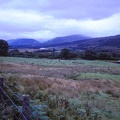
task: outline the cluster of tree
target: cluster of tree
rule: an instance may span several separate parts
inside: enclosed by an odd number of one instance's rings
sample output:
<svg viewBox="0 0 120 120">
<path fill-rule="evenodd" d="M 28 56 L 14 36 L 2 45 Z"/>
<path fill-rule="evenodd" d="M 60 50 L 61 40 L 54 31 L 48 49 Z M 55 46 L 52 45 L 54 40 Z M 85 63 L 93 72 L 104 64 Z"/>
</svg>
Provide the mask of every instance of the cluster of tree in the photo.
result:
<svg viewBox="0 0 120 120">
<path fill-rule="evenodd" d="M 12 57 L 19 57 L 34 58 L 43 58 L 58 59 L 70 59 L 77 58 L 78 57 L 78 53 L 74 51 L 70 51 L 69 49 L 63 48 L 65 49 L 61 49 L 61 51 L 57 51 L 54 49 L 50 51 L 41 51 L 39 50 L 31 52 L 26 51 L 24 52 L 20 52 L 18 49 L 10 50 L 8 55 Z"/>
<path fill-rule="evenodd" d="M 69 49 L 63 48 L 62 50 L 61 48 L 60 57 L 62 59 L 71 59 L 78 58 L 79 54 L 78 52 L 74 51 L 70 51 Z"/>
<path fill-rule="evenodd" d="M 29 52 L 27 51 L 23 52 L 19 52 L 19 50 L 15 49 L 16 50 L 12 50 L 9 52 L 9 56 L 16 57 L 20 57 L 35 58 L 43 58 L 58 59 L 71 59 L 80 58 L 89 60 L 93 60 L 97 59 L 102 60 L 112 60 L 119 59 L 120 57 L 120 55 L 118 54 L 107 52 L 95 52 L 90 50 L 86 50 L 83 52 L 76 51 L 74 50 L 72 51 L 68 49 L 64 48 L 63 50 L 62 48 L 60 52 L 59 52 L 54 49 L 53 50 L 48 52 L 49 51 L 39 51 Z"/>
<path fill-rule="evenodd" d="M 120 58 L 120 54 L 118 54 L 110 52 L 96 52 L 89 50 L 85 50 L 83 54 L 82 53 L 82 57 L 83 59 L 92 60 L 98 59 L 99 60 L 115 60 Z"/>
<path fill-rule="evenodd" d="M 59 55 L 57 53 L 56 54 L 54 50 L 52 51 L 47 51 L 49 50 L 45 51 L 47 50 L 41 51 L 39 50 L 31 52 L 27 51 L 23 52 L 21 52 L 17 49 L 15 49 L 10 51 L 9 52 L 9 56 L 14 57 L 20 57 L 33 58 L 58 58 Z"/>
<path fill-rule="evenodd" d="M 0 39 L 0 56 L 7 56 L 8 54 L 8 43 L 4 40 Z"/>
</svg>

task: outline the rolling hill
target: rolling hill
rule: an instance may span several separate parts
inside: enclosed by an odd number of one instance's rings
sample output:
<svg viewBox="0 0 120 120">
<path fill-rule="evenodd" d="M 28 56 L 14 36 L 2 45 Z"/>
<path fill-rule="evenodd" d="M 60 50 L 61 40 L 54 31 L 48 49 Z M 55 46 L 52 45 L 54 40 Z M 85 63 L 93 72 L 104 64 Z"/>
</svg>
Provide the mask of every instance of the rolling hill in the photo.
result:
<svg viewBox="0 0 120 120">
<path fill-rule="evenodd" d="M 88 37 L 81 35 L 71 35 L 69 36 L 57 37 L 47 41 L 47 42 L 44 43 L 44 45 L 49 45 L 47 46 L 51 45 L 54 46 L 52 45 L 61 44 L 68 43 L 79 40 L 90 39 L 90 37 Z"/>
<path fill-rule="evenodd" d="M 56 46 L 66 48 L 72 48 L 77 49 L 84 50 L 88 49 L 97 51 L 104 50 L 110 50 L 120 52 L 120 35 L 114 35 L 116 36 L 112 36 L 104 37 L 94 38 L 79 40 L 71 42 L 67 42 L 61 43 L 51 44 L 50 46 L 54 47 L 52 46 L 58 47 Z"/>
<path fill-rule="evenodd" d="M 120 35 L 115 35 L 117 36 L 113 36 L 105 37 L 95 38 L 83 40 L 82 41 L 80 40 L 81 41 L 76 41 L 69 44 L 69 45 L 74 46 L 75 46 L 80 49 L 91 49 L 96 50 L 104 48 L 120 48 Z"/>
<path fill-rule="evenodd" d="M 72 35 L 70 36 L 58 37 L 51 40 L 46 41 L 48 42 L 41 43 L 38 41 L 34 39 L 22 38 L 23 39 L 8 40 L 8 43 L 10 47 L 15 48 L 32 48 L 49 47 L 54 47 L 67 48 L 71 48 L 83 50 L 87 50 L 86 49 L 98 51 L 103 50 L 109 50 L 109 51 L 111 50 L 117 52 L 119 52 L 120 54 L 120 35 L 111 36 L 105 37 L 94 38 L 90 38 L 78 35 Z"/>
<path fill-rule="evenodd" d="M 24 38 L 15 39 L 9 40 L 7 41 L 10 47 L 15 48 L 32 48 L 39 47 L 37 48 L 43 47 L 47 47 L 56 46 L 66 43 L 70 43 L 74 41 L 86 39 L 88 39 L 91 37 L 87 37 L 82 35 L 69 35 L 71 36 L 57 37 L 53 39 L 48 40 L 47 42 L 41 43 L 38 41 L 34 39 Z"/>
<path fill-rule="evenodd" d="M 38 41 L 34 39 L 24 38 L 21 38 L 17 39 L 9 40 L 7 41 L 10 47 L 15 48 L 35 48 L 39 46 L 40 46 L 41 43 Z"/>
</svg>

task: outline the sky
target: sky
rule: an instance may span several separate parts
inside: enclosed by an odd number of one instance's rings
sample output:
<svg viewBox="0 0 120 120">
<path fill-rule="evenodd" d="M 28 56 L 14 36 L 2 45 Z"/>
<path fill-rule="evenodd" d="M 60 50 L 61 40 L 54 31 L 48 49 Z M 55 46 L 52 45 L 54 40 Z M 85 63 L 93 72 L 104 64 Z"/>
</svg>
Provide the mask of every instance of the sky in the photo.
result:
<svg viewBox="0 0 120 120">
<path fill-rule="evenodd" d="M 120 34 L 120 0 L 0 0 L 0 39 L 4 39 L 6 40 L 10 39 L 23 38 L 32 38 L 40 40 L 45 40 L 60 36 L 64 36 L 76 34 L 79 34 L 91 37 L 98 37 L 115 35 Z"/>
</svg>

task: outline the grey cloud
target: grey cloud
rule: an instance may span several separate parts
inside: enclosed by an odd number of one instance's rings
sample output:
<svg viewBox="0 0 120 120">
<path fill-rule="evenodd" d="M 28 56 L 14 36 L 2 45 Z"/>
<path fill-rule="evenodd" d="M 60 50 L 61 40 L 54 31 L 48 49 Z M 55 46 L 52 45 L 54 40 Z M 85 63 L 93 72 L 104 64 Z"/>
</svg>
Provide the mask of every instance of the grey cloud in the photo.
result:
<svg viewBox="0 0 120 120">
<path fill-rule="evenodd" d="M 118 34 L 119 32 L 120 24 L 119 20 L 120 18 L 120 14 L 116 14 L 120 12 L 120 0 L 67 0 L 0 0 L 0 17 L 1 15 L 0 24 L 0 37 L 10 38 L 14 37 L 24 37 L 43 38 L 47 37 L 48 38 L 65 35 L 76 34 L 82 34 L 96 36 L 103 36 L 113 34 Z"/>
<path fill-rule="evenodd" d="M 118 12 L 120 12 L 120 1 L 118 0 L 113 0 L 115 1 L 111 0 L 61 0 L 57 1 L 55 0 L 51 0 L 51 4 L 48 8 L 48 11 L 46 11 L 52 15 L 54 15 L 55 12 L 55 16 L 59 17 L 63 18 L 61 17 L 68 18 L 77 18 L 75 19 L 87 18 L 100 19 L 110 16 L 115 13 Z"/>
<path fill-rule="evenodd" d="M 9 2 L 6 1 L 8 0 L 4 0 L 7 2 L 3 2 L 3 0 L 0 0 L 1 6 L 3 8 L 20 9 L 25 11 L 30 10 L 36 11 L 44 14 L 48 14 L 58 18 L 69 18 L 80 19 L 89 18 L 96 19 L 100 19 L 111 16 L 111 15 L 115 13 L 119 13 L 120 11 L 120 0 L 9 0 Z"/>
<path fill-rule="evenodd" d="M 37 11 L 38 11 L 38 12 L 43 10 L 41 9 L 44 9 L 47 5 L 48 4 L 47 0 L 34 0 L 36 1 L 32 0 L 8 0 L 10 1 L 6 0 L 6 2 L 2 2 L 2 0 L 0 0 L 1 6 L 1 8 L 6 9 L 22 10 L 25 11 L 30 10 Z"/>
</svg>

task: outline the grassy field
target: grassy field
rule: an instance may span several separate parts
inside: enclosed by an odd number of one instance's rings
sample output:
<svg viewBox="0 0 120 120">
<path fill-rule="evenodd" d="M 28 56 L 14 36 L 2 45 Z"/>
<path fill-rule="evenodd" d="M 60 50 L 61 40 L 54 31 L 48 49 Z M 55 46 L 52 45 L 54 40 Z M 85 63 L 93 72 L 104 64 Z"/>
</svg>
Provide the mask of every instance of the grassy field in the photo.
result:
<svg viewBox="0 0 120 120">
<path fill-rule="evenodd" d="M 84 66 L 88 65 L 90 66 L 91 64 L 91 68 L 93 66 L 98 66 L 112 68 L 120 68 L 120 64 L 115 64 L 110 62 L 106 62 L 97 60 L 91 60 L 93 61 L 89 60 L 80 60 L 82 59 L 76 60 L 67 60 L 51 59 L 39 59 L 29 58 L 25 58 L 9 57 L 0 57 L 0 61 L 3 62 L 1 61 L 10 62 L 18 63 L 27 64 L 41 65 L 44 66 L 58 66 L 71 65 L 69 66 L 73 65 L 77 65 L 75 66 L 80 65 L 84 65 Z"/>
<path fill-rule="evenodd" d="M 13 91 L 16 91 L 22 94 L 29 94 L 32 100 L 36 101 L 37 104 L 42 104 L 42 103 L 46 104 L 49 109 L 45 111 L 50 118 L 50 119 L 55 120 L 60 120 L 64 115 L 66 120 L 87 120 L 91 119 L 94 120 L 96 117 L 96 120 L 120 120 L 120 64 L 102 61 L 75 60 L 69 60 L 47 59 L 37 59 L 27 58 L 5 57 L 0 57 L 0 77 L 4 77 L 6 80 L 6 84 L 10 86 Z M 55 102 L 60 100 L 58 99 L 65 99 L 69 104 L 67 108 L 61 107 Z M 89 116 L 87 116 L 86 104 L 89 104 Z"/>
</svg>

